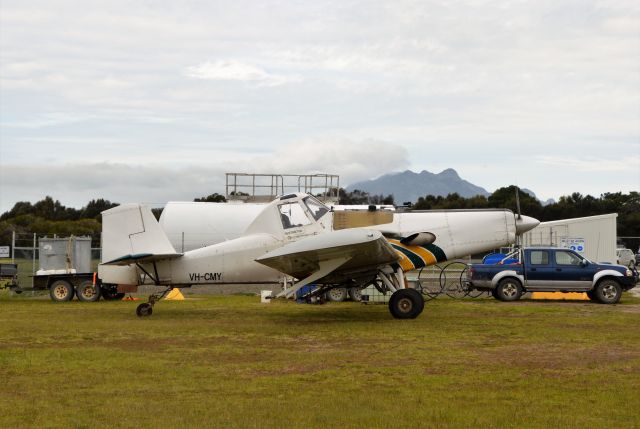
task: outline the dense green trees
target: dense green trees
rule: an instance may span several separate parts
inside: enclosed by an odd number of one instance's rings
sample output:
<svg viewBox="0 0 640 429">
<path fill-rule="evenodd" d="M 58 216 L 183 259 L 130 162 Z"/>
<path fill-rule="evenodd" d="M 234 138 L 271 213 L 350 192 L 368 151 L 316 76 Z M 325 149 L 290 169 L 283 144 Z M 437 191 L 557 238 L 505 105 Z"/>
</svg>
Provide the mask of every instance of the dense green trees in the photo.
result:
<svg viewBox="0 0 640 429">
<path fill-rule="evenodd" d="M 0 215 L 0 245 L 10 244 L 12 232 L 45 235 L 56 234 L 60 236 L 78 235 L 88 235 L 94 238 L 94 245 L 98 244 L 101 228 L 100 212 L 119 205 L 103 199 L 94 199 L 80 209 L 66 207 L 49 196 L 33 204 L 29 202 L 17 202 L 11 210 Z M 606 193 L 597 198 L 592 196 L 575 193 L 560 198 L 558 202 L 544 206 L 536 199 L 525 192 L 519 191 L 521 213 L 546 221 L 596 215 L 610 213 L 618 213 L 618 236 L 640 236 L 640 192 L 623 193 Z M 445 197 L 429 195 L 422 197 L 413 205 L 412 210 L 450 209 L 506 208 L 516 211 L 516 186 L 510 186 L 498 189 L 488 197 L 480 196 L 465 198 L 457 194 L 450 194 Z M 366 191 L 357 190 L 350 192 L 339 189 L 340 204 L 394 204 L 393 195 L 369 195 Z M 226 202 L 225 196 L 215 193 L 208 196 L 194 199 L 194 201 L 215 202 Z M 162 209 L 153 209 L 155 215 L 159 218 Z"/>
<path fill-rule="evenodd" d="M 79 209 L 64 206 L 58 201 L 49 196 L 33 204 L 29 202 L 17 202 L 10 211 L 3 213 L 0 217 L 0 245 L 7 245 L 11 243 L 14 230 L 18 235 L 35 233 L 39 236 L 49 235 L 68 236 L 72 235 L 81 236 L 90 236 L 93 240 L 93 246 L 98 246 L 101 231 L 100 216 L 101 212 L 118 205 L 107 200 L 101 199 L 92 200 L 85 206 Z"/>
</svg>

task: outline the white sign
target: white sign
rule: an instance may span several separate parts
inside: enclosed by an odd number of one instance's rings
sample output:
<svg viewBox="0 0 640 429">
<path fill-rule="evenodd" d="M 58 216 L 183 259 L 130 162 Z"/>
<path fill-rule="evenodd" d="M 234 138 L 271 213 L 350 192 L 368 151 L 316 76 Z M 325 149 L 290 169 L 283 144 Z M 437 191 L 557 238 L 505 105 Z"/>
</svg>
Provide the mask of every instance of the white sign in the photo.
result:
<svg viewBox="0 0 640 429">
<path fill-rule="evenodd" d="M 11 256 L 10 253 L 10 246 L 0 246 L 0 258 L 8 258 Z"/>
<path fill-rule="evenodd" d="M 575 251 L 579 253 L 584 253 L 586 249 L 585 240 L 584 238 L 561 238 L 560 247 L 568 248 Z"/>
</svg>

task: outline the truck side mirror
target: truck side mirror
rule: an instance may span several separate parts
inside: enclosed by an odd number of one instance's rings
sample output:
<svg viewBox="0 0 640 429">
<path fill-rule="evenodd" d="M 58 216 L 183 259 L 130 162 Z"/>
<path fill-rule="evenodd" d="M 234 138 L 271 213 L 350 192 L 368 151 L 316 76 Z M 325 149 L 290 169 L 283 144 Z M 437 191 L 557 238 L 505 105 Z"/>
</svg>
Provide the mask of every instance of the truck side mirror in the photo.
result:
<svg viewBox="0 0 640 429">
<path fill-rule="evenodd" d="M 588 262 L 584 260 L 583 259 L 580 263 L 580 266 L 584 268 L 584 267 L 588 266 Z"/>
</svg>

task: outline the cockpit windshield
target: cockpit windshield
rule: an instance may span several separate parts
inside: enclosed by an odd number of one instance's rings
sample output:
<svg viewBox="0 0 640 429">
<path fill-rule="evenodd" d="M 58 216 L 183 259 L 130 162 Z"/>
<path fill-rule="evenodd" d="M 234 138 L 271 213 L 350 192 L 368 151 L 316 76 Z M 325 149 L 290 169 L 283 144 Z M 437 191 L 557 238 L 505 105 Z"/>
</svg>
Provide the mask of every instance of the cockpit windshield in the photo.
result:
<svg viewBox="0 0 640 429">
<path fill-rule="evenodd" d="M 298 201 L 291 203 L 287 203 L 279 205 L 279 209 L 282 223 L 284 229 L 286 229 L 304 226 L 310 224 L 311 222 L 307 215 L 305 213 L 303 208 Z"/>
<path fill-rule="evenodd" d="M 303 200 L 310 212 L 313 216 L 315 220 L 318 220 L 325 214 L 329 211 L 328 207 L 327 207 L 314 197 L 310 196 Z"/>
</svg>

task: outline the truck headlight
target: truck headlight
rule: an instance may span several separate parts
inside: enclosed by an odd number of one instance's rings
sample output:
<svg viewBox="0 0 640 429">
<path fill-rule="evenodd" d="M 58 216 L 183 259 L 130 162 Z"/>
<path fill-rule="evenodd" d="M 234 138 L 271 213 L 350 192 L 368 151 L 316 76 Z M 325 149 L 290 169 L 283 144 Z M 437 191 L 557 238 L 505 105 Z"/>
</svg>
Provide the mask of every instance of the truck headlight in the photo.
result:
<svg viewBox="0 0 640 429">
<path fill-rule="evenodd" d="M 627 269 L 626 272 L 626 276 L 631 277 L 629 276 L 633 276 L 633 271 L 629 269 Z"/>
</svg>

